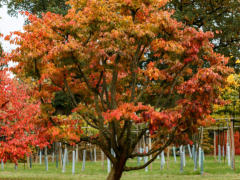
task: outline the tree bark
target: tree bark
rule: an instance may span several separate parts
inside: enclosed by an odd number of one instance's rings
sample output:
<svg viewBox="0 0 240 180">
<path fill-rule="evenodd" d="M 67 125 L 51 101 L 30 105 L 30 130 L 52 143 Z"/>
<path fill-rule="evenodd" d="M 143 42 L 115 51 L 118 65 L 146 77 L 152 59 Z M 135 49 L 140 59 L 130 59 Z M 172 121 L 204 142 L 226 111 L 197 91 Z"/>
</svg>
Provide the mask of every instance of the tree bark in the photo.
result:
<svg viewBox="0 0 240 180">
<path fill-rule="evenodd" d="M 107 180 L 120 180 L 123 172 L 123 169 L 126 163 L 126 159 L 123 157 L 118 159 L 121 159 L 119 160 L 118 161 L 115 166 L 114 164 L 113 167 L 112 167 L 108 177 Z"/>
</svg>

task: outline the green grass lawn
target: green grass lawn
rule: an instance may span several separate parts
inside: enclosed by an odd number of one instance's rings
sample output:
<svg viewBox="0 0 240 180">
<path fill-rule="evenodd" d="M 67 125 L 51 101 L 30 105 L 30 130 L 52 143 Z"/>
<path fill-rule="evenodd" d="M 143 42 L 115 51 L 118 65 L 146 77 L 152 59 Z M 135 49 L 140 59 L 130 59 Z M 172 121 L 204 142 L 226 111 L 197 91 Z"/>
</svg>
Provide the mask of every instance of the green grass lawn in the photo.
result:
<svg viewBox="0 0 240 180">
<path fill-rule="evenodd" d="M 214 156 L 206 156 L 204 163 L 204 175 L 200 176 L 200 168 L 198 167 L 197 171 L 194 171 L 194 167 L 193 160 L 188 157 L 186 159 L 186 165 L 184 169 L 183 173 L 180 173 L 180 157 L 177 157 L 177 163 L 174 163 L 173 158 L 174 157 L 170 157 L 169 170 L 167 170 L 167 162 L 164 166 L 164 170 L 160 170 L 160 160 L 156 160 L 152 166 L 154 170 L 146 172 L 143 170 L 124 172 L 122 178 L 124 180 L 149 180 L 166 179 L 173 180 L 171 179 L 182 180 L 189 180 L 208 179 L 213 180 L 233 179 L 237 180 L 240 179 L 240 156 L 236 156 L 236 171 L 231 170 L 231 167 L 227 165 L 227 158 L 224 162 L 222 157 L 222 163 L 214 163 Z M 85 172 L 82 171 L 82 162 L 78 162 L 76 165 L 75 174 L 71 175 L 72 169 L 71 161 L 66 167 L 66 172 L 62 173 L 60 166 L 57 170 L 55 163 L 49 163 L 49 171 L 46 172 L 44 160 L 41 165 L 38 163 L 33 165 L 33 169 L 24 169 L 23 163 L 19 163 L 18 169 L 16 172 L 14 169 L 14 164 L 10 163 L 4 164 L 4 169 L 0 171 L 0 179 L 57 179 L 76 179 L 91 180 L 95 179 L 99 180 L 106 179 L 107 175 L 107 161 L 104 165 L 105 169 L 103 172 L 100 161 L 92 163 L 88 161 L 85 166 Z M 131 162 L 129 159 L 128 166 L 136 166 L 137 162 L 136 159 Z M 143 164 L 143 159 L 140 163 Z"/>
</svg>

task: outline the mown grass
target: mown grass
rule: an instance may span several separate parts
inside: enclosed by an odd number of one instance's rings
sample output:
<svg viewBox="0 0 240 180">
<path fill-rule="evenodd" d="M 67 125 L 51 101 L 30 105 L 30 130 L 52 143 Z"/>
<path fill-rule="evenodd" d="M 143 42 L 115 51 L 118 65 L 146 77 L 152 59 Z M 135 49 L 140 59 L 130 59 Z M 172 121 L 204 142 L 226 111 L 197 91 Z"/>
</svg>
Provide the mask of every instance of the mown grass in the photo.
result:
<svg viewBox="0 0 240 180">
<path fill-rule="evenodd" d="M 160 170 L 160 160 L 154 161 L 152 167 L 152 171 L 145 172 L 145 170 L 132 171 L 128 172 L 124 172 L 122 178 L 124 180 L 149 180 L 166 179 L 170 180 L 174 179 L 179 180 L 199 180 L 197 179 L 221 180 L 240 179 L 240 156 L 236 156 L 236 171 L 231 170 L 231 167 L 227 165 L 227 158 L 224 164 L 224 160 L 222 157 L 222 163 L 214 163 L 214 156 L 206 156 L 204 163 L 204 175 L 200 175 L 200 168 L 198 167 L 197 171 L 194 171 L 194 167 L 193 160 L 188 157 L 186 159 L 186 165 L 184 169 L 183 173 L 180 173 L 180 157 L 177 157 L 177 163 L 174 163 L 173 158 L 174 157 L 170 157 L 169 170 L 167 170 L 167 164 L 164 165 L 164 170 Z M 10 163 L 4 164 L 4 169 L 0 171 L 0 179 L 42 179 L 52 179 L 56 180 L 61 179 L 75 179 L 94 180 L 92 179 L 101 180 L 106 179 L 108 174 L 107 171 L 107 161 L 104 165 L 105 169 L 103 172 L 100 161 L 92 163 L 88 161 L 85 166 L 85 171 L 82 171 L 82 162 L 78 162 L 76 165 L 75 175 L 72 175 L 72 166 L 70 161 L 66 168 L 66 172 L 62 173 L 60 166 L 57 170 L 55 163 L 49 163 L 49 170 L 46 172 L 44 160 L 41 165 L 38 163 L 33 165 L 32 169 L 24 169 L 24 165 L 20 162 L 17 171 L 14 170 L 14 164 Z M 129 160 L 127 164 L 129 166 L 136 166 L 137 162 L 136 159 L 131 161 Z M 140 162 L 143 164 L 143 161 Z"/>
</svg>

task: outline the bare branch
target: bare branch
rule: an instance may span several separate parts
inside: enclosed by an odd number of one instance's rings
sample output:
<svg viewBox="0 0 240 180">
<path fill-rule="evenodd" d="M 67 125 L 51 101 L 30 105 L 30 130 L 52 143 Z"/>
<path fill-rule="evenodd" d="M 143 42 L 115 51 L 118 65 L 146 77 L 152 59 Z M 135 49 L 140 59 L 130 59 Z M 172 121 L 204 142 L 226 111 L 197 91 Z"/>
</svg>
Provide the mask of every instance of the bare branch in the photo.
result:
<svg viewBox="0 0 240 180">
<path fill-rule="evenodd" d="M 86 46 L 90 39 L 92 35 L 92 32 L 90 30 L 90 35 L 88 39 L 84 42 L 83 46 Z"/>
<path fill-rule="evenodd" d="M 68 85 L 68 84 L 65 78 L 64 79 L 64 84 L 67 88 L 69 93 L 74 105 L 76 106 L 74 107 L 77 107 L 77 103 L 75 98 L 69 86 Z"/>
<path fill-rule="evenodd" d="M 69 101 L 70 102 L 71 102 L 72 107 L 75 108 L 75 107 L 72 101 L 69 97 L 65 90 L 64 89 L 63 87 L 62 90 L 66 96 Z"/>
<path fill-rule="evenodd" d="M 103 76 L 104 71 L 101 71 L 100 77 L 98 82 L 96 86 L 96 88 L 98 88 L 100 83 Z"/>
<path fill-rule="evenodd" d="M 135 147 L 139 141 L 143 136 L 149 128 L 146 128 L 142 129 L 140 133 L 137 137 L 133 142 L 130 150 L 130 154 L 132 154 L 132 153 L 135 148 Z M 130 157 L 132 157 L 131 155 Z"/>
<path fill-rule="evenodd" d="M 83 116 L 82 116 L 87 124 L 93 128 L 98 130 L 100 128 L 98 126 L 94 125 L 90 122 L 88 117 L 86 116 L 87 117 Z"/>
<path fill-rule="evenodd" d="M 9 102 L 11 102 L 9 100 L 7 101 L 6 102 L 2 104 L 0 108 L 2 108 Z"/>
<path fill-rule="evenodd" d="M 58 125 L 52 118 L 50 115 L 49 119 L 50 121 L 53 125 L 53 126 L 57 127 L 61 129 L 64 129 Z"/>
</svg>

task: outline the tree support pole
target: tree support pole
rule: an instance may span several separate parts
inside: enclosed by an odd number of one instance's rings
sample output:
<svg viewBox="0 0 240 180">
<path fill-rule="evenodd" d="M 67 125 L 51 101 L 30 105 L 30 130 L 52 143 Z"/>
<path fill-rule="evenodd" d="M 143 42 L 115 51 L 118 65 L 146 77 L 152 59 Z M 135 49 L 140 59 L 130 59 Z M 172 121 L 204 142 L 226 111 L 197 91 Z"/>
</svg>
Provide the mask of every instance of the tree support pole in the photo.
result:
<svg viewBox="0 0 240 180">
<path fill-rule="evenodd" d="M 216 131 L 214 129 L 214 154 L 215 164 L 216 162 Z"/>
<path fill-rule="evenodd" d="M 150 135 L 149 133 L 149 150 L 153 149 L 152 148 L 152 145 Z M 152 171 L 152 162 L 150 165 L 150 171 Z M 152 159 L 152 155 L 150 155 L 150 159 Z"/>
<path fill-rule="evenodd" d="M 235 151 L 234 136 L 234 121 L 231 121 L 231 128 L 232 142 L 232 155 L 233 167 L 234 172 L 235 170 Z"/>
<path fill-rule="evenodd" d="M 104 172 L 104 154 L 102 150 L 101 151 L 101 155 L 102 165 L 102 169 Z"/>
</svg>

